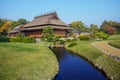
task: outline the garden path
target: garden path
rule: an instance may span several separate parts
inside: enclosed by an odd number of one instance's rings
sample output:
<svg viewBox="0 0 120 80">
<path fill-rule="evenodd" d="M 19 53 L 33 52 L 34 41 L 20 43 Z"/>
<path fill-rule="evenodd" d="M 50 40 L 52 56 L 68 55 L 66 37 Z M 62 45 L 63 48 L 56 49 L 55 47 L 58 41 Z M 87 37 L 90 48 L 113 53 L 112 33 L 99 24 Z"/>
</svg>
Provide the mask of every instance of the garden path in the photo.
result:
<svg viewBox="0 0 120 80">
<path fill-rule="evenodd" d="M 107 41 L 103 41 L 101 42 L 96 42 L 92 43 L 93 46 L 98 49 L 104 53 L 105 53 L 116 59 L 116 60 L 120 62 L 120 49 L 110 46 Z"/>
</svg>

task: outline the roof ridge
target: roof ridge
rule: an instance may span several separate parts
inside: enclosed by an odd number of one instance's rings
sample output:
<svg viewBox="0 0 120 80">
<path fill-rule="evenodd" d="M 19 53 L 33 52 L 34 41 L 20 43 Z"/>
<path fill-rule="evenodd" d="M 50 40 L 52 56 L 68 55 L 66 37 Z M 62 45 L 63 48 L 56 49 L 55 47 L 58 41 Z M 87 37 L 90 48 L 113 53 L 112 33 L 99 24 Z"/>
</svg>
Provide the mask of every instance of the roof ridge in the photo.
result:
<svg viewBox="0 0 120 80">
<path fill-rule="evenodd" d="M 47 13 L 39 16 L 35 16 L 34 19 L 46 16 L 50 15 L 54 14 L 52 15 L 57 15 L 57 13 L 55 12 L 50 12 L 52 13 Z"/>
</svg>

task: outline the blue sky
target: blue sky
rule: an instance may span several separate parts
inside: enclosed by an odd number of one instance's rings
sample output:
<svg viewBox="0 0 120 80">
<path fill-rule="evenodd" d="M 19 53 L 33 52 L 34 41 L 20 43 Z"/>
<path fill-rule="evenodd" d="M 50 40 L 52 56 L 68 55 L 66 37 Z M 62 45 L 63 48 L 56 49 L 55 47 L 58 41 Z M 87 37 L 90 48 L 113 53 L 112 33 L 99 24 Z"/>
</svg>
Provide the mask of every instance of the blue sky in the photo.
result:
<svg viewBox="0 0 120 80">
<path fill-rule="evenodd" d="M 120 0 L 0 0 L 0 18 L 5 18 L 14 20 L 18 20 L 20 18 L 24 18 L 30 21 L 36 16 L 46 13 L 54 11 L 56 11 L 61 19 L 63 21 L 68 24 L 72 22 L 73 21 L 81 21 L 85 23 L 85 25 L 95 24 L 100 25 L 105 20 L 111 20 L 120 22 Z"/>
</svg>

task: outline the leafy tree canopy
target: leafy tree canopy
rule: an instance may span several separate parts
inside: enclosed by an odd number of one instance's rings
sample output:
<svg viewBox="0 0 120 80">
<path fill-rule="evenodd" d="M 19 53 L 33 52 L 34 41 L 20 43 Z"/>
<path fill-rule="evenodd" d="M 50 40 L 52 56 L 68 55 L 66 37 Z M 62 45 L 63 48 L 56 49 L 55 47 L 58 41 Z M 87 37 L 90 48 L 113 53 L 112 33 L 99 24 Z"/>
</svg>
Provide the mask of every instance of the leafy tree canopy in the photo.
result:
<svg viewBox="0 0 120 80">
<path fill-rule="evenodd" d="M 48 41 L 52 41 L 54 36 L 53 28 L 51 26 L 47 26 L 49 27 L 44 28 L 42 33 L 43 35 L 42 34 L 43 38 L 44 38 Z"/>
<path fill-rule="evenodd" d="M 85 30 L 85 26 L 83 22 L 81 21 L 75 21 L 71 23 L 70 26 L 71 27 L 77 30 L 78 32 L 79 30 L 79 33 L 84 31 Z"/>
<path fill-rule="evenodd" d="M 7 35 L 7 31 L 10 31 L 10 28 L 9 28 L 11 24 L 11 21 L 6 21 L 0 28 L 0 34 L 3 35 Z"/>
<path fill-rule="evenodd" d="M 43 34 L 53 34 L 53 28 L 50 26 L 47 27 L 43 29 Z"/>
<path fill-rule="evenodd" d="M 0 17 L 0 35 L 7 35 L 7 32 L 11 30 L 18 25 L 23 24 L 29 23 L 28 22 L 27 20 L 22 18 L 20 19 L 17 20 L 19 21 L 15 21 L 6 19 L 1 19 Z"/>
<path fill-rule="evenodd" d="M 106 30 L 107 33 L 111 35 L 112 35 L 116 33 L 116 28 L 114 27 L 108 27 Z"/>
<path fill-rule="evenodd" d="M 90 27 L 90 31 L 94 33 L 98 31 L 99 29 L 97 25 L 95 24 L 91 24 Z"/>
<path fill-rule="evenodd" d="M 112 20 L 108 21 L 105 20 L 100 27 L 101 31 L 107 32 L 106 31 L 108 27 L 117 27 L 115 28 L 120 29 L 120 23 L 119 23 L 115 21 L 110 21 Z"/>
<path fill-rule="evenodd" d="M 29 22 L 25 19 L 22 18 L 17 21 L 19 24 L 25 24 Z"/>
</svg>

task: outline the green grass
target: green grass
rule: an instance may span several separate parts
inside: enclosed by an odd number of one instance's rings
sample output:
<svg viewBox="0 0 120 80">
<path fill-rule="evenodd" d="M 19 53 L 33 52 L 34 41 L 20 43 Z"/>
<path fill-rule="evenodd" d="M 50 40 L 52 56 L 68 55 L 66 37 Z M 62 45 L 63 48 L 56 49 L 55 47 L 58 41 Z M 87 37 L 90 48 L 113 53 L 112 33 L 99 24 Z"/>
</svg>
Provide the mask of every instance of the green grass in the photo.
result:
<svg viewBox="0 0 120 80">
<path fill-rule="evenodd" d="M 113 35 L 109 37 L 108 40 L 120 40 L 120 35 Z"/>
<path fill-rule="evenodd" d="M 113 80 L 120 80 L 120 63 L 117 62 L 105 54 L 96 49 L 97 48 L 92 47 L 91 42 L 87 41 L 78 41 L 77 44 L 77 46 L 73 47 L 68 47 L 70 48 L 66 47 L 66 48 L 73 51 L 74 52 L 80 55 L 81 56 L 82 56 L 90 61 L 95 64 L 97 64 L 103 68 L 107 74 L 109 76 L 113 78 Z"/>
<path fill-rule="evenodd" d="M 109 45 L 111 45 L 112 46 L 120 49 L 120 40 L 111 40 L 113 41 L 109 41 Z"/>
<path fill-rule="evenodd" d="M 46 43 L 42 44 L 25 43 L 0 43 L 0 80 L 48 80 L 55 76 L 56 72 L 57 74 L 58 69 L 58 65 L 57 60 L 55 56 L 50 50 L 47 46 L 47 44 Z"/>
<path fill-rule="evenodd" d="M 108 38 L 109 42 L 109 46 L 110 44 L 112 46 L 120 49 L 120 35 L 113 35 Z"/>
</svg>

